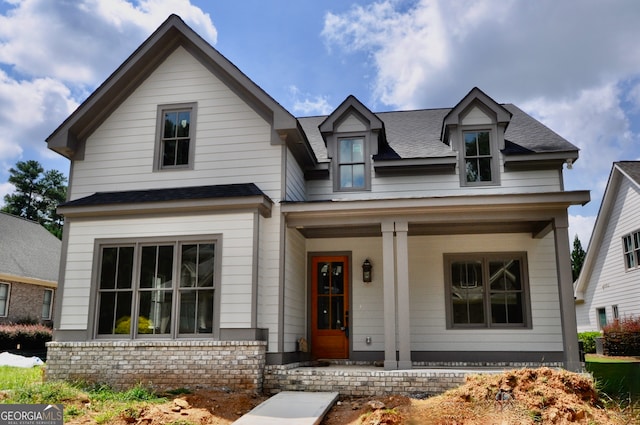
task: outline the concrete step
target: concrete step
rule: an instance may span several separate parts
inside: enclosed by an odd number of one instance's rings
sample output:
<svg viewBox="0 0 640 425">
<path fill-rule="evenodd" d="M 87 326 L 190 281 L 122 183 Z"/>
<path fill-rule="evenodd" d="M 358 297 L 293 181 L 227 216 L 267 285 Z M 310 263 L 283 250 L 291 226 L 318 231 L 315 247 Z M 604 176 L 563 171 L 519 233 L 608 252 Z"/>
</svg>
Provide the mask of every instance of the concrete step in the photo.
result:
<svg viewBox="0 0 640 425">
<path fill-rule="evenodd" d="M 316 425 L 320 423 L 323 418 L 337 400 L 339 392 L 311 392 L 283 391 L 268 399 L 234 422 L 233 425 Z"/>
</svg>

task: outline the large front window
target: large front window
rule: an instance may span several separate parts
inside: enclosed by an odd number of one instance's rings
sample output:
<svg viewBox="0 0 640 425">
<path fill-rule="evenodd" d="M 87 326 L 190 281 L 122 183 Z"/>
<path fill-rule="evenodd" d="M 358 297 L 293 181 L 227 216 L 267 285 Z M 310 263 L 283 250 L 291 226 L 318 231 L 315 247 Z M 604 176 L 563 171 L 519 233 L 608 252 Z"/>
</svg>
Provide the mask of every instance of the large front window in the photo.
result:
<svg viewBox="0 0 640 425">
<path fill-rule="evenodd" d="M 492 159 L 490 131 L 468 131 L 463 133 L 464 139 L 464 162 L 466 177 L 466 182 L 470 184 L 477 183 L 489 183 L 493 181 Z"/>
<path fill-rule="evenodd" d="M 364 138 L 344 138 L 338 140 L 339 146 L 338 160 L 339 190 L 361 190 L 366 188 L 366 176 L 364 144 Z"/>
<path fill-rule="evenodd" d="M 215 331 L 215 247 L 215 241 L 173 241 L 165 243 L 135 243 L 101 247 L 100 266 L 98 289 L 98 307 L 97 332 L 99 336 L 114 335 L 143 337 L 150 336 L 172 337 L 195 335 L 212 335 Z"/>
<path fill-rule="evenodd" d="M 458 254 L 445 256 L 446 287 L 447 293 L 447 320 L 449 328 L 466 327 L 524 327 L 529 325 L 526 266 L 524 254 L 510 254 Z"/>
</svg>

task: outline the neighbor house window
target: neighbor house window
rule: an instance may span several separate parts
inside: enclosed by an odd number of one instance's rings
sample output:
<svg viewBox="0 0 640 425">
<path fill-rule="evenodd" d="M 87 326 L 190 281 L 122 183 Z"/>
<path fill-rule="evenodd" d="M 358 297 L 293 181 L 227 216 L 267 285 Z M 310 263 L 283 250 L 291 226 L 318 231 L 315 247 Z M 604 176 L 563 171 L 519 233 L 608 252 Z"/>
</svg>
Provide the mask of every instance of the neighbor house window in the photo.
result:
<svg viewBox="0 0 640 425">
<path fill-rule="evenodd" d="M 527 268 L 525 253 L 497 253 L 495 254 L 455 254 L 445 255 L 445 270 L 447 305 L 447 322 L 449 328 L 458 328 L 481 327 L 489 328 L 512 327 L 530 327 Z"/>
<path fill-rule="evenodd" d="M 193 168 L 195 135 L 195 125 L 196 103 L 192 104 L 186 104 L 163 106 L 158 107 L 158 144 L 156 148 L 156 160 L 157 164 L 156 169 L 176 169 Z"/>
<path fill-rule="evenodd" d="M 0 283 L 0 317 L 6 317 L 8 313 L 9 293 L 10 285 L 6 283 Z"/>
<path fill-rule="evenodd" d="M 45 320 L 50 320 L 52 316 L 53 297 L 54 291 L 51 289 L 44 289 L 43 298 L 42 310 L 41 314 L 41 318 Z"/>
<path fill-rule="evenodd" d="M 612 305 L 612 315 L 614 320 L 618 320 L 619 318 L 619 314 L 618 305 Z"/>
<path fill-rule="evenodd" d="M 640 231 L 636 231 L 634 232 L 623 236 L 623 252 L 625 264 L 625 268 L 628 270 L 633 269 L 640 267 Z"/>
<path fill-rule="evenodd" d="M 596 311 L 598 323 L 598 327 L 599 329 L 603 329 L 607 324 L 606 308 L 597 308 Z"/>
<path fill-rule="evenodd" d="M 361 137 L 356 138 L 343 138 L 338 140 L 338 168 L 339 190 L 363 190 L 367 188 L 366 171 L 365 139 Z"/>
<path fill-rule="evenodd" d="M 98 336 L 174 337 L 199 335 L 204 336 L 215 334 L 216 322 L 215 296 L 216 286 L 216 239 L 199 241 L 175 241 L 155 243 L 135 243 L 101 247 L 99 280 L 98 285 L 98 303 L 97 332 Z"/>
<path fill-rule="evenodd" d="M 492 151 L 490 133 L 489 131 L 463 131 L 464 145 L 464 164 L 465 180 L 467 184 L 484 184 L 491 183 L 495 180 L 494 176 Z"/>
</svg>

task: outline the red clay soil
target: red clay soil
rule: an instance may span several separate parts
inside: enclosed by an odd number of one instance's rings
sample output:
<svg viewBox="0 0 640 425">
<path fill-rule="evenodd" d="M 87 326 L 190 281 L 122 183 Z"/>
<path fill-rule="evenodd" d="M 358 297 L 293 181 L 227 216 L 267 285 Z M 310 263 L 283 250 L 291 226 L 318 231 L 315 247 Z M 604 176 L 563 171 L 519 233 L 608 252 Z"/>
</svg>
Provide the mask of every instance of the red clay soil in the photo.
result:
<svg viewBox="0 0 640 425">
<path fill-rule="evenodd" d="M 464 385 L 440 395 L 423 400 L 417 400 L 402 396 L 351 398 L 343 398 L 334 406 L 323 420 L 322 425 L 459 425 L 463 424 L 474 425 L 599 424 L 634 424 L 639 418 L 617 410 L 607 410 L 603 408 L 589 376 L 548 368 L 515 370 L 493 375 L 478 375 L 469 377 Z M 177 396 L 162 404 L 147 405 L 126 411 L 110 421 L 101 423 L 105 425 L 144 425 L 177 424 L 229 425 L 268 397 L 261 395 L 216 391 L 198 391 L 191 394 Z M 95 415 L 89 414 L 66 421 L 67 425 L 97 424 Z M 506 395 L 503 402 L 495 401 L 499 390 Z"/>
</svg>

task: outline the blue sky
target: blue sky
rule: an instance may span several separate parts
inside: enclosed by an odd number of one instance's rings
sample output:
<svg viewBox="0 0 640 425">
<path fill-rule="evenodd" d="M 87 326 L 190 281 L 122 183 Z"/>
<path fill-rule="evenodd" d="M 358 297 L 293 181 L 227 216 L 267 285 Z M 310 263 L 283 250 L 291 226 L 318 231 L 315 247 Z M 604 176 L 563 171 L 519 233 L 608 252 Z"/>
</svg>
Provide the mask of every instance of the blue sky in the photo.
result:
<svg viewBox="0 0 640 425">
<path fill-rule="evenodd" d="M 244 0 L 224 1 L 188 0 L 0 0 L 0 198 L 13 190 L 6 171 L 20 160 L 36 159 L 47 169 L 57 169 L 68 175 L 69 161 L 46 150 L 45 138 L 172 13 L 176 13 L 269 94 L 296 116 L 327 114 L 352 93 L 375 112 L 453 106 L 475 85 L 500 103 L 514 103 L 582 149 L 572 170 L 565 170 L 565 188 L 571 190 L 591 189 L 592 201 L 585 207 L 570 207 L 570 236 L 578 235 L 586 248 L 613 161 L 640 159 L 640 29 L 640 3 L 636 0 L 572 0 L 502 1 L 482 0 L 390 0 L 368 1 L 326 0 Z"/>
</svg>

